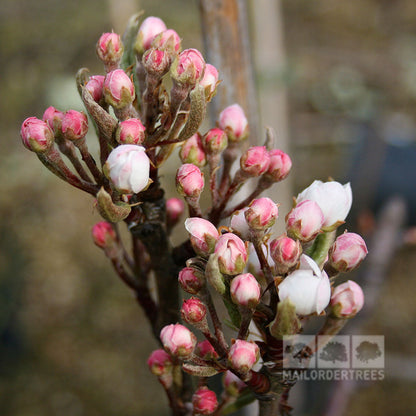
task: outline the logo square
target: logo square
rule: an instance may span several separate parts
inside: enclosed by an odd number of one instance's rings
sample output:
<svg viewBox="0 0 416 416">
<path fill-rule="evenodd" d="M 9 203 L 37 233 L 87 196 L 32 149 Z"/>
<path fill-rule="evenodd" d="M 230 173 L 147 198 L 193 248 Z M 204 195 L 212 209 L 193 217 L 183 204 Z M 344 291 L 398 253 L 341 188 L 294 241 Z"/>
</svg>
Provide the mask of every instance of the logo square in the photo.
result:
<svg viewBox="0 0 416 416">
<path fill-rule="evenodd" d="M 316 356 L 313 352 L 316 347 L 316 337 L 313 335 L 299 335 L 295 337 L 283 337 L 283 369 L 308 369 L 315 368 L 316 364 Z"/>
<path fill-rule="evenodd" d="M 378 335 L 354 335 L 352 338 L 352 364 L 353 368 L 368 368 L 377 369 L 384 368 L 385 355 L 384 336 Z"/>
<path fill-rule="evenodd" d="M 318 345 L 317 362 L 317 367 L 319 368 L 332 369 L 349 368 L 351 360 L 350 347 L 350 337 L 347 335 L 334 336 L 320 335 L 317 340 Z"/>
</svg>

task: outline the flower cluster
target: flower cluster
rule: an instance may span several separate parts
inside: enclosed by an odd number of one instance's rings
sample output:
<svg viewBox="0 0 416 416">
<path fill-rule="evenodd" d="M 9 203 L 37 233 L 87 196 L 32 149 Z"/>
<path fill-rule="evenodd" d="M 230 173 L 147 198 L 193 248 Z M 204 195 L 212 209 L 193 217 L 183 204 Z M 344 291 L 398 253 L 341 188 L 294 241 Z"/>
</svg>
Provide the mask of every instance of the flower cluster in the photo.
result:
<svg viewBox="0 0 416 416">
<path fill-rule="evenodd" d="M 351 209 L 352 195 L 350 184 L 316 181 L 296 196 L 294 207 L 285 215 L 285 233 L 276 236 L 273 227 L 279 219 L 279 202 L 260 194 L 289 175 L 292 164 L 290 157 L 267 140 L 264 146 L 251 146 L 238 153 L 239 146 L 249 135 L 249 125 L 243 109 L 237 104 L 230 105 L 219 114 L 216 127 L 200 132 L 207 104 L 216 93 L 220 75 L 215 67 L 207 63 L 197 49 L 182 49 L 180 36 L 159 18 L 133 16 L 123 37 L 113 33 L 104 33 L 97 42 L 96 52 L 104 67 L 104 74 L 91 75 L 81 69 L 77 76 L 78 88 L 87 113 L 71 110 L 63 112 L 49 106 L 41 119 L 30 117 L 22 123 L 21 136 L 24 146 L 35 153 L 49 170 L 67 183 L 93 195 L 98 213 L 104 218 L 92 230 L 94 243 L 105 252 L 119 276 L 134 292 L 163 348 L 154 351 L 148 359 L 149 370 L 157 376 L 178 414 L 185 414 L 188 408 L 195 415 L 209 415 L 236 401 L 239 394 L 249 391 L 253 399 L 267 394 L 276 384 L 273 379 L 281 367 L 281 341 L 284 336 L 296 336 L 302 329 L 301 318 L 327 314 L 327 318 L 342 323 L 357 314 L 364 304 L 363 291 L 353 280 L 332 288 L 338 274 L 355 270 L 367 254 L 366 244 L 359 235 L 347 232 L 336 235 Z M 161 167 L 177 146 L 182 164 L 175 172 L 177 196 L 165 200 L 159 179 Z M 180 223 L 186 208 L 189 214 L 183 225 L 190 238 L 173 249 L 169 237 L 174 226 Z M 209 377 L 224 372 L 224 391 L 220 401 L 206 384 Z M 99 144 L 98 159 L 90 153 L 86 137 L 91 123 L 96 128 Z M 122 242 L 117 223 L 125 222 L 133 241 L 131 255 Z M 238 200 L 240 187 L 248 181 L 256 182 L 253 193 Z M 189 374 L 200 378 L 197 389 L 190 392 L 191 383 L 184 383 Z M 224 303 L 227 317 L 219 316 L 213 296 Z M 178 283 L 190 296 L 180 305 L 177 288 Z M 235 332 L 228 340 L 222 324 L 227 319 Z M 257 328 L 258 340 L 250 339 L 250 324 Z M 211 205 L 203 210 L 200 203 L 210 196 Z"/>
</svg>

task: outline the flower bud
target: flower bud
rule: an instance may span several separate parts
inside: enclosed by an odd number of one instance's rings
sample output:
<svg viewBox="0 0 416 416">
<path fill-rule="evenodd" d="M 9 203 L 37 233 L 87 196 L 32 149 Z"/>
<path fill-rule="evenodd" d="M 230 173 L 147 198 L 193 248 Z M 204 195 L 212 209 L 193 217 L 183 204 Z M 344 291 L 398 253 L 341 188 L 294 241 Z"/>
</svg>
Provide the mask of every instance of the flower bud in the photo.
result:
<svg viewBox="0 0 416 416">
<path fill-rule="evenodd" d="M 228 360 L 231 367 L 238 372 L 244 374 L 250 371 L 259 358 L 259 349 L 258 345 L 253 342 L 243 341 L 245 340 L 236 339 L 228 352 Z"/>
<path fill-rule="evenodd" d="M 364 304 L 364 295 L 362 290 L 360 286 L 353 281 L 349 280 L 348 281 L 337 286 L 334 290 L 331 299 L 332 312 L 336 317 L 341 318 L 350 318 L 356 315 L 362 308 Z"/>
<path fill-rule="evenodd" d="M 22 124 L 20 132 L 23 144 L 26 148 L 36 153 L 44 153 L 48 151 L 52 146 L 54 142 L 54 134 L 52 130 L 46 122 L 35 117 L 28 117 Z"/>
<path fill-rule="evenodd" d="M 229 370 L 227 370 L 223 378 L 223 383 L 225 390 L 228 394 L 229 395 L 233 397 L 237 397 L 242 390 L 248 386 L 242 381 L 242 380 Z"/>
<path fill-rule="evenodd" d="M 166 74 L 169 69 L 170 63 L 170 59 L 168 54 L 165 50 L 152 48 L 147 50 L 144 54 L 142 59 L 143 65 L 148 74 L 156 75 L 161 78 L 165 74 Z"/>
<path fill-rule="evenodd" d="M 178 198 L 169 198 L 166 202 L 166 212 L 167 224 L 171 227 L 178 223 L 179 219 L 183 213 L 184 211 L 185 206 L 183 200 Z"/>
<path fill-rule="evenodd" d="M 237 234 L 238 236 L 244 240 L 249 240 L 250 238 L 250 228 L 245 217 L 245 213 L 248 209 L 248 207 L 244 207 L 244 208 L 233 213 L 230 220 L 230 226 L 233 232 Z"/>
<path fill-rule="evenodd" d="M 287 154 L 282 151 L 278 149 L 273 149 L 269 151 L 270 163 L 266 173 L 265 174 L 266 176 L 275 182 L 281 181 L 287 177 L 290 171 L 292 166 L 292 162 L 290 158 Z"/>
<path fill-rule="evenodd" d="M 334 269 L 340 272 L 348 272 L 357 268 L 366 256 L 368 252 L 365 242 L 361 236 L 355 233 L 346 232 L 337 237 L 334 243 L 329 250 L 329 262 Z"/>
<path fill-rule="evenodd" d="M 194 297 L 189 298 L 191 299 L 184 300 L 182 305 L 181 312 L 182 319 L 189 324 L 194 325 L 198 328 L 200 324 L 206 324 L 206 319 L 207 311 L 206 307 L 203 302 L 199 299 Z"/>
<path fill-rule="evenodd" d="M 204 341 L 198 343 L 196 347 L 195 352 L 198 356 L 205 360 L 214 360 L 218 358 L 219 358 L 219 356 L 217 352 L 216 352 L 214 348 L 208 340 L 204 340 Z"/>
<path fill-rule="evenodd" d="M 236 142 L 241 141 L 247 138 L 249 133 L 248 122 L 243 110 L 238 104 L 233 104 L 222 111 L 219 116 L 219 127 L 224 130 L 227 134 L 229 140 Z"/>
<path fill-rule="evenodd" d="M 76 141 L 84 138 L 88 131 L 88 121 L 87 117 L 85 113 L 74 110 L 70 110 L 66 112 L 62 121 L 62 133 L 65 139 L 73 141 Z"/>
<path fill-rule="evenodd" d="M 352 201 L 352 193 L 350 183 L 343 185 L 336 181 L 326 182 L 315 180 L 312 184 L 298 195 L 296 199 L 297 203 L 307 200 L 311 200 L 316 202 L 322 210 L 324 217 L 324 221 L 323 225 L 324 231 L 334 230 L 337 226 L 343 223 L 351 207 Z"/>
<path fill-rule="evenodd" d="M 200 168 L 206 165 L 206 158 L 204 150 L 202 144 L 201 136 L 199 133 L 195 133 L 195 134 L 185 141 L 182 145 L 179 154 L 182 163 L 189 163 L 199 167 Z"/>
<path fill-rule="evenodd" d="M 180 84 L 185 84 L 191 86 L 195 85 L 201 78 L 203 74 L 205 66 L 205 62 L 203 57 L 201 53 L 196 49 L 187 49 L 182 51 L 176 59 L 171 68 L 171 75 L 174 80 Z"/>
<path fill-rule="evenodd" d="M 219 237 L 216 245 L 215 246 L 215 253 L 218 257 L 218 262 L 221 273 L 231 275 L 236 275 L 242 273 L 247 262 L 248 257 L 246 247 L 243 241 L 236 235 L 232 233 L 225 233 Z"/>
<path fill-rule="evenodd" d="M 192 397 L 193 410 L 193 414 L 198 415 L 209 415 L 213 413 L 217 409 L 218 403 L 216 395 L 213 391 L 204 386 L 199 387 Z"/>
<path fill-rule="evenodd" d="M 185 227 L 190 235 L 190 239 L 192 246 L 196 253 L 204 257 L 206 257 L 213 252 L 217 241 L 219 237 L 218 231 L 214 225 L 208 221 L 204 219 L 196 217 L 188 218 L 185 222 Z"/>
<path fill-rule="evenodd" d="M 118 34 L 111 32 L 113 33 L 104 33 L 100 38 L 96 46 L 96 50 L 98 57 L 102 60 L 106 67 L 113 68 L 118 66 L 118 64 L 122 57 L 124 48 L 120 37 Z"/>
<path fill-rule="evenodd" d="M 139 119 L 135 118 L 131 118 L 120 122 L 117 129 L 116 134 L 116 139 L 118 143 L 123 144 L 139 145 L 143 143 L 145 139 L 145 128 Z"/>
<path fill-rule="evenodd" d="M 104 172 L 118 190 L 123 193 L 137 193 L 145 189 L 149 184 L 150 161 L 145 152 L 145 148 L 141 146 L 127 145 L 121 145 L 112 150 L 104 166 Z"/>
<path fill-rule="evenodd" d="M 92 229 L 92 234 L 93 240 L 96 245 L 101 248 L 108 248 L 112 246 L 117 243 L 117 236 L 115 231 L 110 223 L 105 221 L 102 221 L 95 224 Z"/>
<path fill-rule="evenodd" d="M 171 373 L 173 365 L 171 356 L 163 349 L 158 349 L 153 351 L 149 357 L 147 361 L 151 373 L 159 377 L 167 374 Z"/>
<path fill-rule="evenodd" d="M 314 313 L 320 314 L 326 307 L 329 303 L 331 295 L 331 291 L 329 279 L 325 272 L 321 271 L 316 263 L 309 256 L 302 255 L 299 269 L 291 273 L 282 281 L 278 287 L 278 292 L 280 300 L 284 300 L 288 298 L 294 305 L 298 314 L 303 315 L 308 315 Z"/>
<path fill-rule="evenodd" d="M 193 294 L 198 294 L 202 288 L 204 284 L 204 278 L 202 274 L 197 272 L 191 267 L 184 267 L 179 273 L 178 280 L 183 290 L 188 293 Z"/>
<path fill-rule="evenodd" d="M 103 88 L 104 94 L 106 101 L 116 109 L 121 109 L 129 105 L 134 101 L 135 95 L 135 91 L 134 86 L 131 80 L 127 74 L 121 69 L 117 69 L 108 73 L 105 79 Z"/>
<path fill-rule="evenodd" d="M 192 164 L 183 164 L 178 170 L 176 176 L 176 185 L 178 192 L 182 195 L 186 197 L 198 197 L 201 193 L 204 187 L 204 181 L 203 174 L 198 167 Z"/>
<path fill-rule="evenodd" d="M 160 18 L 151 16 L 145 19 L 141 24 L 139 28 L 137 37 L 135 45 L 135 49 L 141 54 L 146 50 L 149 49 L 155 36 L 167 29 L 166 25 Z"/>
<path fill-rule="evenodd" d="M 42 119 L 47 123 L 54 133 L 56 135 L 62 131 L 62 121 L 64 117 L 64 113 L 58 110 L 52 106 L 49 106 L 45 111 L 43 115 Z"/>
<path fill-rule="evenodd" d="M 206 64 L 204 74 L 202 78 L 199 83 L 204 89 L 206 100 L 209 101 L 215 96 L 219 82 L 219 75 L 217 70 L 214 66 L 210 64 Z"/>
<path fill-rule="evenodd" d="M 286 217 L 286 228 L 288 235 L 303 242 L 310 241 L 316 237 L 320 231 L 324 222 L 324 216 L 318 204 L 314 201 L 304 200 L 296 205 L 289 213 Z"/>
<path fill-rule="evenodd" d="M 284 234 L 278 238 L 271 241 L 270 244 L 270 254 L 274 261 L 278 266 L 282 266 L 287 269 L 293 267 L 297 264 L 301 254 L 302 250 L 301 245 L 299 240 L 294 240 Z"/>
<path fill-rule="evenodd" d="M 254 199 L 250 204 L 248 208 L 245 212 L 245 218 L 250 228 L 257 230 L 265 230 L 271 227 L 275 222 L 278 216 L 278 207 L 270 198 L 264 197 L 262 198 Z"/>
<path fill-rule="evenodd" d="M 213 128 L 208 131 L 203 137 L 202 141 L 204 149 L 205 149 L 206 153 L 211 154 L 218 154 L 226 148 L 228 144 L 228 139 L 226 133 L 222 130 L 218 128 Z"/>
<path fill-rule="evenodd" d="M 171 29 L 167 29 L 155 36 L 152 41 L 151 46 L 154 48 L 168 51 L 171 54 L 175 53 L 179 53 L 181 46 L 181 40 L 179 36 L 175 30 Z"/>
<path fill-rule="evenodd" d="M 244 273 L 246 274 L 241 274 L 233 278 L 230 286 L 230 290 L 232 301 L 236 304 L 248 307 L 249 308 L 255 308 L 259 302 L 260 298 L 261 290 L 260 286 L 256 279 L 253 275 L 249 273 Z"/>
<path fill-rule="evenodd" d="M 190 356 L 193 352 L 196 344 L 196 338 L 194 334 L 188 329 L 184 326 L 180 324 L 170 324 L 161 329 L 160 338 L 165 349 L 171 354 L 176 357 L 182 358 L 186 358 Z"/>
<path fill-rule="evenodd" d="M 89 80 L 86 84 L 85 87 L 91 95 L 94 101 L 98 103 L 103 99 L 103 89 L 105 78 L 105 76 L 99 75 L 94 75 L 90 77 L 89 76 Z"/>
<path fill-rule="evenodd" d="M 265 146 L 255 146 L 250 148 L 240 157 L 240 166 L 242 171 L 251 176 L 257 177 L 265 173 L 269 166 L 270 162 L 270 157 L 268 152 Z"/>
</svg>

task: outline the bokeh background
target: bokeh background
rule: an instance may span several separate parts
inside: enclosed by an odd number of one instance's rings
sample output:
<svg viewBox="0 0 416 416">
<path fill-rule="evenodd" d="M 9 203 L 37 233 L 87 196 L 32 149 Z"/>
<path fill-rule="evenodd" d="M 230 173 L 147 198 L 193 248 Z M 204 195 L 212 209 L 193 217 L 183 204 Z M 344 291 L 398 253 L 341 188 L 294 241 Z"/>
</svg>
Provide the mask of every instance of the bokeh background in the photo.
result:
<svg viewBox="0 0 416 416">
<path fill-rule="evenodd" d="M 20 123 L 31 115 L 41 117 L 46 107 L 83 109 L 75 88 L 74 75 L 80 67 L 88 67 L 92 73 L 103 73 L 95 54 L 95 44 L 101 33 L 113 29 L 121 34 L 130 14 L 142 9 L 146 15 L 157 15 L 182 36 L 185 47 L 202 48 L 198 1 L 186 0 L 157 1 L 49 0 L 1 0 L 0 5 L 0 147 L 0 414 L 7 416 L 64 416 L 167 415 L 166 400 L 156 380 L 149 373 L 144 361 L 155 346 L 142 314 L 130 293 L 114 275 L 107 260 L 91 241 L 90 228 L 99 218 L 89 197 L 64 184 L 44 169 L 35 156 L 22 147 L 19 137 Z M 376 291 L 369 285 L 376 298 L 376 306 L 364 314 L 366 320 L 344 332 L 384 335 L 386 346 L 386 379 L 382 382 L 354 384 L 345 409 L 340 404 L 332 415 L 383 415 L 416 414 L 416 301 L 416 279 L 415 234 L 411 232 L 416 220 L 416 3 L 412 0 L 351 0 L 347 2 L 296 0 L 281 0 L 282 29 L 286 61 L 284 66 L 270 71 L 272 79 L 257 78 L 260 94 L 266 82 L 272 82 L 287 93 L 289 150 L 295 165 L 291 176 L 294 195 L 316 178 L 352 181 L 355 198 L 349 228 L 364 233 L 370 248 L 377 243 L 379 227 L 391 225 L 391 232 L 383 238 L 388 248 L 356 277 L 365 284 L 378 263 Z M 325 405 L 336 395 L 327 381 L 311 386 L 306 383 L 299 383 L 290 403 L 296 407 L 294 415 L 324 415 Z M 395 194 L 406 204 L 408 215 L 401 221 L 401 213 L 380 224 L 379 214 Z M 252 22 L 252 36 L 261 37 L 261 28 Z M 252 13 L 259 3 L 253 0 L 247 4 Z M 267 15 L 267 2 L 261 2 Z"/>
</svg>

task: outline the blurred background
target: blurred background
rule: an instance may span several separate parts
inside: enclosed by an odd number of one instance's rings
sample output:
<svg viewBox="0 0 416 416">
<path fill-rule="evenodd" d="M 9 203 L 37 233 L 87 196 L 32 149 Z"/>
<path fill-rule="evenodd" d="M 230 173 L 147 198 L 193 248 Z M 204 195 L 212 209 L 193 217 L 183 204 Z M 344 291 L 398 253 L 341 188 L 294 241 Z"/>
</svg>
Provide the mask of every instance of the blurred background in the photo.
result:
<svg viewBox="0 0 416 416">
<path fill-rule="evenodd" d="M 141 312 L 127 288 L 113 275 L 109 262 L 91 242 L 90 229 L 99 219 L 90 197 L 66 185 L 43 168 L 36 157 L 22 147 L 19 136 L 21 121 L 32 115 L 40 117 L 50 104 L 62 110 L 82 108 L 73 77 L 80 67 L 88 67 L 92 73 L 102 73 L 102 67 L 95 55 L 95 44 L 102 33 L 112 29 L 121 34 L 130 15 L 140 10 L 160 17 L 181 35 L 184 47 L 202 48 L 198 1 L 186 0 L 129 0 L 109 1 L 2 0 L 0 4 L 0 114 L 1 136 L 0 167 L 1 180 L 0 219 L 0 414 L 6 416 L 167 415 L 167 402 L 155 378 L 148 371 L 145 361 L 155 345 Z M 343 333 L 385 335 L 386 355 L 386 376 L 383 382 L 334 385 L 330 383 L 299 383 L 289 403 L 295 407 L 294 415 L 381 415 L 416 414 L 416 301 L 416 234 L 412 228 L 416 222 L 416 3 L 412 0 L 351 0 L 347 2 L 296 0 L 247 2 L 256 63 L 259 99 L 262 110 L 261 129 L 274 123 L 279 113 L 278 136 L 294 162 L 290 185 L 294 196 L 314 179 L 351 181 L 355 198 L 348 228 L 362 233 L 374 255 L 356 276 L 369 300 L 369 307 L 357 323 L 350 322 Z M 269 16 L 276 19 L 276 39 L 265 34 L 261 22 Z M 277 56 L 276 66 L 264 66 L 269 56 Z M 280 101 L 266 98 L 271 90 Z M 166 174 L 166 187 L 172 192 L 172 184 Z"/>
</svg>

